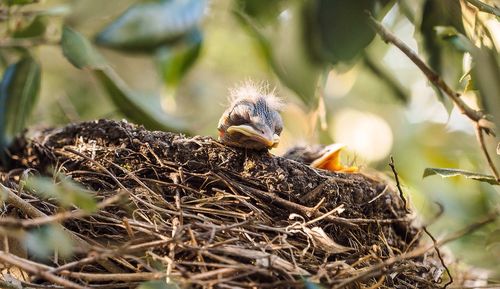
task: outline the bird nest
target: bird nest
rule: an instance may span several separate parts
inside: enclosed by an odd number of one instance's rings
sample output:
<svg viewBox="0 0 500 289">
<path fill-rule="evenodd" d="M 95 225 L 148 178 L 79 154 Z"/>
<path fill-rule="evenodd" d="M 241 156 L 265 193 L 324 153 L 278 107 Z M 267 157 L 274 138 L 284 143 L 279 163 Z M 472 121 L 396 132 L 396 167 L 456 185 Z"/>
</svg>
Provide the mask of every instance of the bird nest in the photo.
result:
<svg viewBox="0 0 500 289">
<path fill-rule="evenodd" d="M 103 120 L 70 125 L 63 128 L 42 131 L 10 151 L 15 169 L 1 174 L 3 183 L 10 194 L 2 213 L 18 219 L 10 225 L 27 228 L 50 221 L 59 221 L 72 238 L 76 248 L 74 256 L 67 260 L 52 258 L 42 264 L 4 251 L 2 258 L 5 267 L 19 267 L 30 277 L 22 282 L 73 288 L 134 288 L 146 280 L 165 280 L 180 287 L 209 288 L 299 288 L 317 283 L 333 288 L 435 288 L 441 280 L 443 267 L 433 250 L 421 250 L 421 230 L 414 226 L 401 195 L 390 185 L 360 173 L 346 174 L 317 170 L 298 162 L 264 152 L 227 147 L 209 137 L 191 137 L 165 132 L 152 131 L 124 122 Z M 94 192 L 100 209 L 91 215 L 77 209 L 62 211 L 52 199 L 43 199 L 19 186 L 19 180 L 28 173 L 48 174 L 55 171 L 64 174 Z"/>
</svg>

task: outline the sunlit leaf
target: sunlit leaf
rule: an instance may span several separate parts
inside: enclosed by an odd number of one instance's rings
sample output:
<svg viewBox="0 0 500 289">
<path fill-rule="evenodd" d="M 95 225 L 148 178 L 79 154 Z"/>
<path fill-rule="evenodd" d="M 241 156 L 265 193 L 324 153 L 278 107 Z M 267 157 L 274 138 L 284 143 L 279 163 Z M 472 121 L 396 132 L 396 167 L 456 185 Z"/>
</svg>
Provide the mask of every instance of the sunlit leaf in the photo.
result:
<svg viewBox="0 0 500 289">
<path fill-rule="evenodd" d="M 450 177 L 460 176 L 471 179 L 479 181 L 488 183 L 494 185 L 499 185 L 500 183 L 496 180 L 494 176 L 481 174 L 473 172 L 463 170 L 459 169 L 445 168 L 425 168 L 423 176 L 424 178 L 428 176 L 437 175 L 445 178 Z"/>
<path fill-rule="evenodd" d="M 87 67 L 96 69 L 105 67 L 107 65 L 103 57 L 93 48 L 91 43 L 84 37 L 79 33 L 67 26 L 64 26 L 61 41 L 61 45 L 64 56 L 75 66 L 80 69 Z"/>
<path fill-rule="evenodd" d="M 155 48 L 167 42 L 175 40 L 196 28 L 202 20 L 207 2 L 204 0 L 174 0 L 170 1 L 148 2 L 138 3 L 132 6 L 99 33 L 96 37 L 96 42 L 101 45 L 119 49 L 130 50 L 147 50 Z"/>
<path fill-rule="evenodd" d="M 446 27 L 452 28 L 459 33 L 465 34 L 465 30 L 462 21 L 462 15 L 460 1 L 450 0 L 425 0 L 420 28 L 420 32 L 423 37 L 421 42 L 423 47 L 421 48 L 427 53 L 428 64 L 450 85 L 454 88 L 459 88 L 459 80 L 463 74 L 463 56 L 464 52 L 455 48 L 453 43 L 443 37 L 443 33 L 439 33 L 439 28 L 436 31 L 436 27 Z M 436 89 L 439 95 L 442 97 L 440 90 Z"/>
<path fill-rule="evenodd" d="M 24 245 L 26 246 L 30 253 L 39 258 L 47 259 L 55 252 L 62 257 L 70 257 L 73 253 L 73 243 L 67 234 L 63 231 L 61 227 L 53 225 L 46 225 L 32 230 L 28 233 L 24 241 Z"/>
<path fill-rule="evenodd" d="M 41 76 L 40 66 L 32 57 L 26 56 L 16 63 L 9 66 L 4 73 L 0 87 L 0 155 L 4 150 L 12 141 L 15 136 L 22 132 L 37 100 L 39 91 Z"/>
<path fill-rule="evenodd" d="M 37 194 L 46 199 L 54 199 L 63 206 L 68 207 L 75 206 L 88 212 L 95 212 L 97 209 L 97 204 L 92 192 L 84 188 L 67 177 L 61 177 L 59 183 L 54 183 L 52 178 L 31 176 L 26 181 L 26 187 L 32 190 Z"/>
<path fill-rule="evenodd" d="M 178 289 L 180 288 L 177 284 L 173 283 L 168 283 L 164 281 L 160 280 L 151 280 L 153 281 L 148 281 L 143 283 L 136 288 L 139 289 Z"/>
<path fill-rule="evenodd" d="M 342 0 L 318 0 L 316 1 L 309 1 L 305 11 L 306 27 L 305 35 L 306 35 L 310 53 L 319 61 L 325 61 L 335 64 L 341 61 L 348 61 L 354 58 L 373 40 L 375 33 L 368 20 L 367 11 L 373 12 L 377 1 L 369 0 L 346 1 Z"/>
<path fill-rule="evenodd" d="M 170 115 L 163 111 L 160 104 L 159 96 L 145 97 L 139 93 L 131 90 L 126 84 L 106 62 L 103 57 L 99 54 L 88 40 L 81 34 L 65 26 L 63 32 L 62 40 L 61 40 L 63 52 L 67 59 L 74 65 L 79 68 L 90 68 L 95 76 L 101 83 L 116 106 L 122 113 L 133 121 L 142 124 L 150 129 L 155 129 L 188 133 L 188 125 L 180 119 Z"/>
<path fill-rule="evenodd" d="M 186 39 L 178 42 L 172 45 L 166 45 L 157 49 L 156 53 L 157 65 L 164 82 L 167 86 L 176 86 L 178 83 L 193 64 L 199 56 L 203 40 L 201 32 L 199 30 L 195 30 L 184 38 Z"/>
</svg>

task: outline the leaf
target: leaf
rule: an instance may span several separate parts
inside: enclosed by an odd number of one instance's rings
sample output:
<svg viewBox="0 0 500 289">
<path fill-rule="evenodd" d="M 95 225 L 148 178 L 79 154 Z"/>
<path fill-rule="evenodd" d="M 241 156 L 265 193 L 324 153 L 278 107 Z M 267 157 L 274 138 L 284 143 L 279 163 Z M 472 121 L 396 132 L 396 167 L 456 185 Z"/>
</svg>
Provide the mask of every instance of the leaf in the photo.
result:
<svg viewBox="0 0 500 289">
<path fill-rule="evenodd" d="M 173 283 L 168 283 L 164 281 L 160 280 L 151 280 L 153 281 L 148 281 L 141 284 L 137 289 L 178 289 L 180 288 L 177 284 Z"/>
<path fill-rule="evenodd" d="M 198 26 L 203 17 L 207 2 L 204 0 L 171 0 L 173 1 L 147 2 L 139 3 L 131 6 L 121 15 L 98 34 L 95 39 L 98 44 L 109 47 L 124 50 L 148 50 L 153 49 L 167 42 L 171 42 L 193 30 Z"/>
<path fill-rule="evenodd" d="M 44 35 L 47 27 L 45 17 L 39 16 L 35 16 L 32 20 L 27 26 L 23 27 L 20 29 L 16 29 L 16 30 L 12 35 L 12 37 L 17 38 L 23 38 L 40 37 Z"/>
<path fill-rule="evenodd" d="M 182 78 L 191 67 L 199 56 L 202 44 L 203 37 L 200 30 L 196 30 L 186 36 L 184 41 L 180 41 L 171 45 L 165 45 L 157 49 L 155 55 L 157 61 L 157 65 L 164 83 L 168 86 L 176 86 Z"/>
<path fill-rule="evenodd" d="M 93 48 L 91 43 L 84 37 L 79 33 L 67 26 L 64 26 L 61 41 L 61 45 L 64 56 L 76 67 L 81 69 L 84 68 L 90 68 L 94 69 L 103 68 L 107 66 L 107 65 L 103 57 Z"/>
<path fill-rule="evenodd" d="M 236 9 L 244 13 L 259 23 L 276 22 L 278 15 L 283 11 L 283 7 L 286 1 L 282 0 L 237 0 L 233 2 L 236 4 Z"/>
<path fill-rule="evenodd" d="M 24 244 L 30 252 L 38 258 L 47 259 L 55 252 L 62 257 L 70 257 L 73 253 L 73 243 L 67 234 L 61 229 L 63 228 L 53 225 L 48 225 L 33 229 L 29 232 L 24 240 Z"/>
<path fill-rule="evenodd" d="M 374 12 L 376 1 L 370 0 L 358 0 L 354 1 L 334 0 L 318 0 L 316 1 L 308 1 L 308 5 L 305 8 L 305 18 L 306 22 L 304 36 L 306 34 L 309 51 L 314 58 L 321 62 L 325 61 L 330 63 L 335 64 L 341 61 L 350 61 L 360 54 L 365 47 L 373 40 L 375 33 L 370 25 L 366 11 Z"/>
<path fill-rule="evenodd" d="M 485 111 L 493 116 L 493 120 L 497 128 L 500 128 L 500 58 L 497 52 L 490 48 L 485 46 L 476 49 L 471 55 L 473 59 L 473 65 L 471 73 L 471 78 L 478 90 L 481 101 L 484 105 Z"/>
<path fill-rule="evenodd" d="M 31 4 L 39 1 L 37 0 L 7 0 L 7 5 L 11 6 L 14 5 L 24 5 Z"/>
<path fill-rule="evenodd" d="M 78 68 L 89 68 L 97 79 L 99 80 L 118 109 L 126 116 L 133 121 L 142 124 L 149 129 L 155 129 L 188 133 L 188 125 L 180 119 L 170 115 L 163 111 L 160 104 L 159 96 L 145 97 L 140 94 L 129 89 L 125 83 L 107 63 L 104 58 L 100 55 L 83 35 L 67 27 L 64 27 L 61 43 L 64 55 L 70 62 Z"/>
<path fill-rule="evenodd" d="M 428 63 L 432 69 L 436 71 L 444 80 L 447 83 L 456 89 L 459 87 L 459 80 L 463 74 L 463 61 L 464 51 L 455 49 L 456 45 L 444 36 L 442 28 L 438 27 L 447 27 L 448 31 L 452 29 L 458 33 L 465 34 L 465 30 L 462 21 L 462 15 L 460 2 L 455 0 L 425 0 L 420 28 L 420 32 L 423 37 L 422 42 L 422 50 L 426 51 Z M 442 97 L 440 90 L 436 89 L 439 95 Z"/>
<path fill-rule="evenodd" d="M 43 177 L 37 177 L 33 176 L 28 178 L 25 182 L 26 187 L 32 190 L 37 194 L 44 198 L 49 199 L 53 198 L 60 204 L 65 207 L 70 207 L 75 206 L 90 213 L 97 211 L 97 204 L 92 192 L 84 188 L 80 185 L 76 183 L 69 178 L 63 176 L 59 176 L 60 182 L 55 184 L 51 178 Z"/>
<path fill-rule="evenodd" d="M 438 175 L 444 178 L 458 176 L 462 176 L 466 178 L 488 183 L 494 185 L 499 185 L 500 183 L 496 180 L 494 176 L 481 174 L 473 172 L 463 170 L 459 169 L 445 168 L 426 168 L 424 171 L 423 178 L 434 175 Z"/>
<path fill-rule="evenodd" d="M 255 21 L 247 15 L 238 11 L 235 14 L 244 26 L 252 33 L 260 47 L 267 61 L 270 65 L 283 84 L 292 90 L 301 98 L 303 102 L 309 105 L 314 105 L 316 87 L 320 75 L 324 69 L 324 65 L 314 62 L 311 58 L 304 43 L 302 11 L 303 3 L 299 1 L 293 2 L 285 12 L 286 16 L 280 18 L 278 22 L 271 27 L 262 27 Z"/>
<path fill-rule="evenodd" d="M 7 188 L 0 183 L 0 206 L 3 206 L 4 202 L 7 201 L 8 197 L 8 193 Z"/>
<path fill-rule="evenodd" d="M 324 289 L 324 287 L 317 283 L 312 282 L 311 280 L 305 279 L 303 281 L 305 286 L 303 286 L 307 289 Z"/>
<path fill-rule="evenodd" d="M 30 56 L 26 56 L 16 63 L 9 66 L 4 73 L 3 78 L 0 84 L 0 149 L 2 154 L 5 148 L 9 146 L 13 140 L 15 136 L 22 132 L 38 98 L 39 89 L 40 85 L 41 73 L 39 64 Z"/>
<path fill-rule="evenodd" d="M 188 124 L 180 119 L 168 114 L 162 109 L 159 97 L 155 96 L 147 97 L 129 89 L 123 81 L 116 74 L 112 69 L 108 68 L 103 70 L 94 70 L 93 73 L 100 81 L 108 93 L 117 108 L 129 118 L 138 122 L 151 129 L 189 133 Z"/>
</svg>

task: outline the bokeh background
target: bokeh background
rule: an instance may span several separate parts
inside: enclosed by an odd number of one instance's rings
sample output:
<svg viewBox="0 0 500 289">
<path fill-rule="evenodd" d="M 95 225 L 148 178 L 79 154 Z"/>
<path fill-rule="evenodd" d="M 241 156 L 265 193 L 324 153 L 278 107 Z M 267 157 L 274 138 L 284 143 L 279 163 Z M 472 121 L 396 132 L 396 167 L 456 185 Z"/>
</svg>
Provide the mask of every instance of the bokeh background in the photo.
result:
<svg viewBox="0 0 500 289">
<path fill-rule="evenodd" d="M 254 33 L 237 17 L 238 1 L 228 0 L 213 0 L 208 3 L 199 26 L 203 34 L 200 53 L 190 68 L 178 81 L 166 82 L 161 73 L 161 62 L 155 53 L 126 52 L 99 46 L 99 51 L 130 88 L 144 93 L 141 101 L 148 102 L 153 94 L 160 98 L 164 112 L 187 121 L 190 131 L 194 134 L 216 136 L 217 121 L 225 108 L 229 89 L 249 80 L 267 82 L 287 102 L 282 114 L 285 124 L 280 146 L 270 152 L 278 156 L 294 145 L 339 142 L 347 144 L 343 162 L 352 162 L 361 167 L 368 174 L 375 174 L 382 178 L 393 178 L 389 166 L 389 155 L 393 156 L 404 189 L 423 224 L 431 224 L 430 229 L 437 238 L 462 228 L 497 208 L 500 200 L 499 187 L 461 177 L 443 178 L 438 176 L 422 177 L 425 168 L 457 168 L 487 174 L 491 174 L 478 145 L 472 122 L 456 110 L 447 100 L 443 100 L 417 67 L 395 47 L 386 44 L 376 35 L 362 53 L 346 63 L 341 62 L 327 67 L 312 67 L 318 72 L 318 82 L 307 101 L 277 75 Z M 70 122 L 108 118 L 118 119 L 127 118 L 110 99 L 108 93 L 88 69 L 79 70 L 66 60 L 57 42 L 28 47 L 41 64 L 42 70 L 40 97 L 30 120 L 30 127 L 60 126 Z M 57 11 L 45 19 L 46 30 L 43 37 L 50 40 L 59 39 L 63 23 L 91 39 L 133 4 L 141 1 L 111 0 L 62 1 L 48 0 L 14 9 L 9 26 L 23 25 L 24 18 L 14 16 L 23 11 Z M 293 7 L 297 0 L 278 5 L 280 10 L 266 21 L 268 35 L 275 48 L 275 54 L 284 55 L 284 60 L 278 65 L 294 62 L 291 66 L 282 66 L 285 74 L 295 69 L 305 73 L 312 68 L 301 66 L 302 45 L 307 41 L 295 29 Z M 457 259 L 500 275 L 500 227 L 498 222 L 449 244 Z M 423 35 L 416 24 L 422 17 L 425 1 L 381 1 L 388 4 L 380 9 L 382 23 L 426 60 L 428 59 L 422 48 Z M 476 11 L 464 1 L 456 1 L 461 3 L 463 11 L 475 12 L 487 28 L 496 43 L 490 47 L 500 47 L 500 25 L 498 18 Z M 488 147 L 498 167 L 499 157 L 494 151 L 499 138 L 486 137 Z M 476 95 L 472 89 L 462 96 L 473 107 L 477 102 Z M 16 59 L 16 52 L 3 52 L 4 65 Z M 470 67 L 470 58 L 466 53 L 460 64 L 466 73 Z M 468 84 L 467 77 L 453 85 L 461 93 Z M 308 81 L 307 76 L 292 76 L 294 82 Z M 324 99 L 324 109 L 318 107 L 318 96 Z M 438 203 L 443 207 L 443 214 L 436 219 L 440 207 Z M 443 53 L 452 53 L 452 48 L 446 48 Z"/>
</svg>

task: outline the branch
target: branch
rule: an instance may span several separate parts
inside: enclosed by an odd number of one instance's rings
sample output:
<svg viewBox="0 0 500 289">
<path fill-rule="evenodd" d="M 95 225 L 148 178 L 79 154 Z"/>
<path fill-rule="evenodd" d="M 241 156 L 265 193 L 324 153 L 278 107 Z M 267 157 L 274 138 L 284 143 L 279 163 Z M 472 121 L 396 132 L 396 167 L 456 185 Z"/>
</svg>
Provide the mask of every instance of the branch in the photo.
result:
<svg viewBox="0 0 500 289">
<path fill-rule="evenodd" d="M 29 261 L 3 251 L 0 251 L 0 259 L 1 263 L 5 264 L 9 264 L 20 268 L 23 270 L 33 274 L 38 275 L 43 278 L 56 284 L 64 286 L 64 288 L 82 289 L 86 289 L 90 287 L 82 286 L 73 282 L 50 273 L 46 270 L 42 270 L 41 268 L 30 263 Z"/>
<path fill-rule="evenodd" d="M 419 57 L 411 48 L 399 39 L 392 33 L 388 30 L 378 21 L 369 14 L 369 19 L 371 22 L 372 26 L 375 30 L 386 43 L 391 43 L 397 47 L 422 71 L 429 81 L 439 88 L 453 101 L 460 111 L 473 121 L 479 124 L 480 127 L 488 133 L 493 133 L 492 127 L 494 127 L 492 123 L 486 119 L 486 115 L 481 111 L 472 109 L 460 98 L 460 94 L 452 90 L 449 85 L 421 59 Z"/>
<path fill-rule="evenodd" d="M 483 131 L 481 130 L 480 126 L 476 124 L 475 129 L 477 138 L 484 155 L 487 161 L 488 165 L 489 165 L 494 177 L 495 177 L 497 182 L 500 182 L 500 177 L 492 159 L 486 147 L 486 145 L 484 139 Z"/>
<path fill-rule="evenodd" d="M 469 234 L 487 224 L 495 221 L 499 215 L 499 211 L 494 211 L 485 217 L 485 218 L 466 227 L 446 237 L 439 241 L 435 242 L 431 245 L 419 247 L 413 250 L 403 254 L 389 258 L 380 263 L 373 265 L 366 270 L 358 274 L 344 280 L 332 288 L 337 289 L 344 288 L 356 281 L 361 281 L 373 277 L 388 273 L 388 268 L 393 265 L 403 260 L 416 258 L 422 256 L 431 249 L 440 247 L 459 238 Z"/>
<path fill-rule="evenodd" d="M 461 98 L 459 93 L 450 88 L 450 86 L 435 72 L 408 46 L 387 29 L 378 21 L 369 14 L 368 16 L 374 29 L 386 43 L 391 43 L 397 47 L 422 71 L 429 81 L 439 88 L 451 99 L 461 112 L 463 114 L 473 121 L 478 130 L 478 138 L 480 145 L 489 165 L 497 180 L 499 180 L 499 176 L 493 162 L 491 160 L 484 144 L 483 135 L 482 133 L 485 132 L 490 135 L 494 135 L 493 129 L 494 125 L 491 121 L 487 120 L 485 115 L 482 111 L 476 110 L 468 106 Z"/>
<path fill-rule="evenodd" d="M 500 17 L 500 9 L 496 7 L 492 6 L 478 0 L 464 0 L 466 1 L 477 8 L 480 11 L 484 12 L 489 13 L 498 17 Z"/>
</svg>

